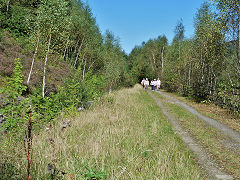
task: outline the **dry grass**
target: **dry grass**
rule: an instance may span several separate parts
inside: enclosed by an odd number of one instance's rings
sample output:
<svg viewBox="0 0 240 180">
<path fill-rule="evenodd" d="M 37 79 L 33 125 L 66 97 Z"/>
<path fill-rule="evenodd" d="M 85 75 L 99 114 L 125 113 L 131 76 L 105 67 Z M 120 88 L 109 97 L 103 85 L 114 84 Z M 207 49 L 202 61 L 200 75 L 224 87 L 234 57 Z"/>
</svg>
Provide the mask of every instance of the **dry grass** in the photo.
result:
<svg viewBox="0 0 240 180">
<path fill-rule="evenodd" d="M 64 179 L 72 178 L 77 179 L 84 179 L 96 177 L 98 179 L 198 179 L 203 179 L 202 172 L 193 159 L 192 154 L 182 143 L 182 142 L 174 133 L 166 119 L 161 113 L 158 107 L 148 94 L 143 91 L 139 85 L 134 88 L 121 90 L 103 98 L 91 109 L 80 113 L 79 115 L 69 118 L 71 121 L 71 126 L 62 131 L 60 129 L 60 124 L 50 131 L 42 133 L 34 137 L 33 146 L 34 150 L 33 159 L 32 177 L 39 179 L 45 179 L 47 174 L 46 169 L 49 163 L 55 165 L 59 173 L 56 173 Z M 5 149 L 3 158 L 7 157 L 6 150 L 15 149 L 16 151 L 9 153 L 13 160 L 14 168 L 17 169 L 24 166 L 24 160 L 16 160 L 16 154 L 22 154 L 23 152 L 18 151 L 19 146 Z M 65 172 L 65 175 L 61 175 L 60 171 Z M 2 153 L 5 148 L 0 148 Z M 17 171 L 23 173 L 24 169 L 22 167 L 22 171 Z"/>
</svg>

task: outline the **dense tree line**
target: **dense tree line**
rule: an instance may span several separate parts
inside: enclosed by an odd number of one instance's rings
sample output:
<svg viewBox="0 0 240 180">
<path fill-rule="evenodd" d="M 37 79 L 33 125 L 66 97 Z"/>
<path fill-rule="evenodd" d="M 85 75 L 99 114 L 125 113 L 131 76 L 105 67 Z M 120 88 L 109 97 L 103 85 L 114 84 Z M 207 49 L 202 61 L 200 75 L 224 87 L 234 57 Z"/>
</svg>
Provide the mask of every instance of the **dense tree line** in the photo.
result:
<svg viewBox="0 0 240 180">
<path fill-rule="evenodd" d="M 122 49 L 118 39 L 112 32 L 108 31 L 102 35 L 88 5 L 79 0 L 0 0 L 0 25 L 1 31 L 5 30 L 11 32 L 13 37 L 22 40 L 23 47 L 33 54 L 26 81 L 22 87 L 23 79 L 21 75 L 21 64 L 26 63 L 22 60 L 16 59 L 17 66 L 15 68 L 16 73 L 12 76 L 21 80 L 16 82 L 21 88 L 13 97 L 9 96 L 9 92 L 15 91 L 14 87 L 7 85 L 2 91 L 8 98 L 5 100 L 7 105 L 1 108 L 1 113 L 7 116 L 7 122 L 5 126 L 10 127 L 14 127 L 19 122 L 23 122 L 23 109 L 19 105 L 15 99 L 23 95 L 27 88 L 31 88 L 31 93 L 24 96 L 28 98 L 28 104 L 32 103 L 35 114 L 37 118 L 47 122 L 51 120 L 58 115 L 61 111 L 65 109 L 82 107 L 88 101 L 94 100 L 100 96 L 105 92 L 111 92 L 112 90 L 124 85 L 131 85 L 131 75 L 129 71 L 127 56 Z M 56 61 L 66 62 L 67 66 L 71 69 L 70 77 L 62 77 L 64 84 L 55 88 L 58 88 L 51 93 L 46 92 L 46 88 L 50 82 L 49 81 L 48 67 L 53 67 L 57 65 Z M 31 87 L 32 75 L 36 70 L 36 61 L 41 62 L 44 66 L 37 70 L 40 71 L 42 80 L 37 87 Z M 17 106 L 14 111 L 12 106 Z M 8 90 L 12 87 L 12 90 Z"/>
<path fill-rule="evenodd" d="M 141 46 L 136 46 L 129 56 L 133 73 L 136 78 L 135 80 L 139 80 L 144 77 L 153 78 L 161 78 L 163 83 L 163 87 L 169 91 L 181 93 L 186 96 L 190 96 L 199 101 L 212 101 L 220 106 L 228 108 L 235 112 L 240 113 L 240 58 L 239 54 L 240 50 L 239 21 L 240 16 L 239 12 L 239 1 L 214 0 L 212 4 L 206 2 L 201 5 L 196 14 L 194 20 L 195 32 L 193 38 L 189 39 L 184 37 L 184 26 L 182 20 L 178 22 L 175 28 L 175 37 L 170 45 L 165 36 L 160 36 L 155 39 L 150 39 L 147 43 L 143 42 Z"/>
</svg>

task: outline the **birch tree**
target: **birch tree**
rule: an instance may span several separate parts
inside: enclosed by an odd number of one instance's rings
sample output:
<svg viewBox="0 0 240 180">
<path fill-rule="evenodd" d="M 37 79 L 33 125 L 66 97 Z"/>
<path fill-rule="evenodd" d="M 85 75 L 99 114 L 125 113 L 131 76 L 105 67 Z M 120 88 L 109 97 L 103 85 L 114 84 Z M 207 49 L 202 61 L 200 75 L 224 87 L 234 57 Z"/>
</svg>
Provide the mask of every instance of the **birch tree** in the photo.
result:
<svg viewBox="0 0 240 180">
<path fill-rule="evenodd" d="M 48 56 L 50 52 L 52 43 L 52 41 L 53 41 L 60 37 L 62 32 L 59 32 L 60 28 L 61 30 L 65 24 L 66 23 L 65 18 L 67 15 L 67 2 L 60 0 L 44 0 L 38 9 L 37 14 L 38 12 L 37 21 L 38 25 L 39 23 L 40 30 L 39 28 L 40 34 L 40 36 L 43 40 L 43 42 L 46 48 L 46 50 L 44 62 L 43 79 L 42 90 L 42 95 L 44 98 L 45 94 L 46 78 Z"/>
<path fill-rule="evenodd" d="M 198 60 L 199 58 L 198 65 L 199 71 L 195 72 L 198 74 L 196 81 L 195 89 L 197 94 L 203 98 L 205 98 L 209 95 L 212 95 L 215 87 L 216 83 L 215 79 L 222 70 L 222 64 L 224 57 L 224 36 L 221 30 L 221 26 L 216 19 L 214 13 L 211 12 L 209 3 L 203 3 L 201 7 L 196 15 L 195 20 L 195 34 L 196 38 L 195 43 L 196 50 L 198 51 Z"/>
</svg>

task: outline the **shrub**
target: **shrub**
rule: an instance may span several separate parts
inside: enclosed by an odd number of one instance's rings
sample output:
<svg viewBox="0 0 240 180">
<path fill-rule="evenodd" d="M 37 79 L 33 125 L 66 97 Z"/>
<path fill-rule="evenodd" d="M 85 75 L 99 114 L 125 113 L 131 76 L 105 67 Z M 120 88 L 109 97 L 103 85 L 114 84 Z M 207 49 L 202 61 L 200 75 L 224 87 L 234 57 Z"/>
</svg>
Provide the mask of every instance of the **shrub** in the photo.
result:
<svg viewBox="0 0 240 180">
<path fill-rule="evenodd" d="M 5 105 L 2 109 L 1 107 L 0 113 L 5 115 L 6 116 L 7 116 L 6 122 L 5 122 L 3 127 L 7 129 L 10 129 L 15 128 L 25 122 L 25 113 L 29 104 L 29 100 L 28 98 L 24 98 L 21 96 L 22 94 L 26 89 L 27 88 L 23 83 L 22 66 L 21 61 L 18 57 L 15 61 L 14 73 L 12 77 L 8 80 L 7 86 L 2 89 L 1 93 L 5 94 L 7 98 L 3 101 L 5 101 Z"/>
</svg>

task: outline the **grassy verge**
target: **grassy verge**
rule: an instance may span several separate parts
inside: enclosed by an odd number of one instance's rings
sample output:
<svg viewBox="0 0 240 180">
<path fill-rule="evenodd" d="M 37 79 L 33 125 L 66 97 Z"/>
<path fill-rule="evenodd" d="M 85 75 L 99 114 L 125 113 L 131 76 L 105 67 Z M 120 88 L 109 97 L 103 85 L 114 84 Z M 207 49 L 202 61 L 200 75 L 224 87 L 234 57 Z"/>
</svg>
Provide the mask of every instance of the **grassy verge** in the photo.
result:
<svg viewBox="0 0 240 180">
<path fill-rule="evenodd" d="M 217 120 L 237 131 L 240 132 L 240 120 L 239 116 L 233 114 L 228 110 L 215 105 L 210 103 L 198 103 L 186 97 L 183 97 L 175 93 L 171 93 L 165 92 L 164 93 L 173 97 L 185 103 L 194 108 L 200 113 L 204 115 Z"/>
<path fill-rule="evenodd" d="M 124 89 L 104 98 L 90 110 L 82 112 L 78 115 L 69 119 L 71 122 L 71 127 L 67 127 L 64 131 L 61 131 L 58 126 L 47 132 L 42 132 L 41 134 L 34 137 L 33 146 L 33 156 L 31 173 L 33 178 L 40 179 L 46 179 L 51 176 L 47 174 L 46 168 L 53 164 L 56 168 L 53 173 L 52 178 L 65 179 L 73 177 L 76 179 L 89 179 L 93 178 L 100 179 L 197 179 L 205 179 L 202 171 L 195 162 L 192 153 L 183 145 L 181 140 L 175 135 L 167 120 L 158 107 L 148 94 L 141 89 L 139 85 L 134 88 L 130 89 Z M 5 145 L 0 147 L 0 158 L 4 160 L 5 164 L 12 165 L 12 169 L 21 174 L 25 171 L 25 161 L 20 143 L 16 143 L 14 147 Z M 12 178 L 16 178 L 17 174 L 14 174 L 11 170 Z M 4 142 L 10 142 L 9 140 Z"/>
<path fill-rule="evenodd" d="M 205 123 L 196 116 L 189 112 L 179 105 L 178 105 L 165 100 L 167 99 L 165 98 L 160 95 L 155 93 L 155 96 L 160 99 L 164 100 L 164 104 L 168 107 L 170 111 L 181 123 L 184 128 L 190 132 L 190 134 L 206 148 L 207 148 L 209 152 L 213 155 L 219 165 L 228 172 L 236 177 L 240 178 L 240 173 L 239 169 L 240 165 L 239 156 L 240 158 L 240 152 L 239 148 L 235 147 L 234 146 L 234 142 L 232 142 L 219 132 Z"/>
</svg>

